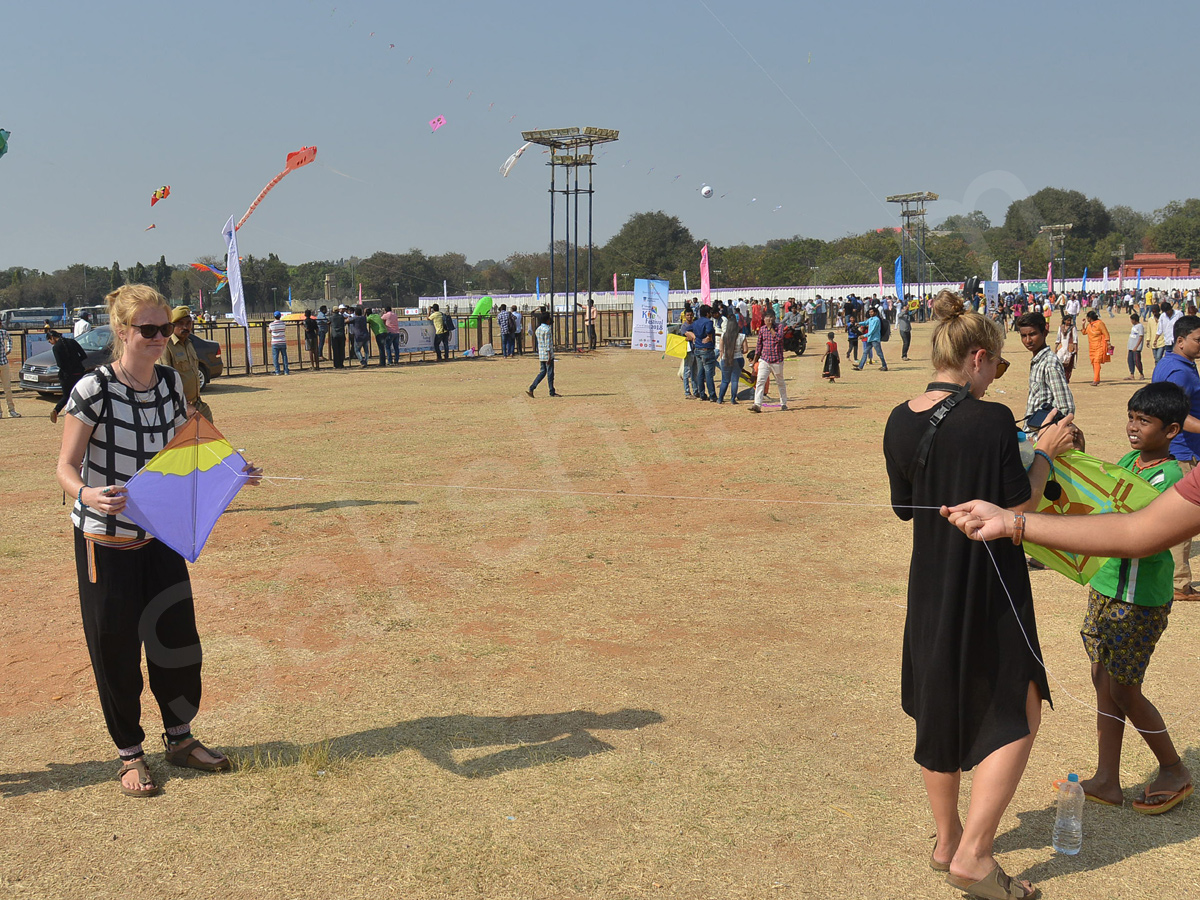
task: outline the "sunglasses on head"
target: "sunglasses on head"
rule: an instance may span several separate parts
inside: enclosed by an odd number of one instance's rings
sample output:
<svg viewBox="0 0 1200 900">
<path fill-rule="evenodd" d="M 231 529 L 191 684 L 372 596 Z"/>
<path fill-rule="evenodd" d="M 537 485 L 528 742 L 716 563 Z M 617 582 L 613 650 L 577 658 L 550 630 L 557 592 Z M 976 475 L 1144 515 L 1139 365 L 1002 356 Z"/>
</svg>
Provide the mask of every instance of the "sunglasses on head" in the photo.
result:
<svg viewBox="0 0 1200 900">
<path fill-rule="evenodd" d="M 172 334 L 174 326 L 169 322 L 161 325 L 149 324 L 131 324 L 131 328 L 139 330 L 143 338 L 149 340 L 153 339 L 157 336 L 167 337 Z"/>
</svg>

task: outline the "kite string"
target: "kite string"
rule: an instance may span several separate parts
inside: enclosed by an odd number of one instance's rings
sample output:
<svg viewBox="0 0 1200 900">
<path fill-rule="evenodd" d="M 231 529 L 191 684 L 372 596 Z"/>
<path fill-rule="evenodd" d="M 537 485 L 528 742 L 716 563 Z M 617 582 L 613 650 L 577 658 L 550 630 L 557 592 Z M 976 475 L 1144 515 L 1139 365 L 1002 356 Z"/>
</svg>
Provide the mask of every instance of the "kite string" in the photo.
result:
<svg viewBox="0 0 1200 900">
<path fill-rule="evenodd" d="M 872 503 L 824 500 L 792 500 L 773 498 L 726 497 L 722 498 L 636 493 L 588 491 L 556 489 L 398 482 L 388 482 L 395 486 L 449 490 L 464 490 L 620 498 L 625 499 L 652 499 L 690 501 L 723 501 L 802 505 L 845 506 L 868 508 L 885 508 L 941 511 L 942 507 L 886 503 Z M 1169 728 L 1155 730 L 1141 729 L 1123 717 L 1102 711 L 1072 694 L 1064 682 L 1051 671 L 1034 647 L 1031 639 L 1025 629 L 1018 609 L 989 543 L 983 543 L 1006 595 L 1030 653 L 1038 664 L 1055 683 L 1072 701 L 1097 714 L 1125 724 L 1142 734 L 1159 734 L 1168 732 Z M 379 481 L 362 481 L 316 478 L 300 476 L 265 476 L 261 478 L 269 483 L 309 481 L 334 484 L 361 485 L 379 485 Z M 243 478 L 255 477 L 235 470 L 224 459 L 221 463 Z M 1197 714 L 1197 710 L 1175 721 L 1176 726 Z"/>
</svg>

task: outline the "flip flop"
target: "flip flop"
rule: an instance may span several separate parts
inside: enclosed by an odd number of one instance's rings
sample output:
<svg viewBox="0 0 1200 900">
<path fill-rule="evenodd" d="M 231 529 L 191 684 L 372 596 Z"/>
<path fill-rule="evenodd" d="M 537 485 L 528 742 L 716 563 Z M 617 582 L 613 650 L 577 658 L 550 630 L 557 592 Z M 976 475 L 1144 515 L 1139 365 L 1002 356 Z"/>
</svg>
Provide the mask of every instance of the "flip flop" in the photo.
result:
<svg viewBox="0 0 1200 900">
<path fill-rule="evenodd" d="M 940 873 L 949 874 L 950 870 L 950 864 L 938 862 L 933 855 L 933 851 L 931 851 L 929 863 L 931 870 Z M 936 850 L 937 838 L 934 838 L 934 850 Z"/>
<path fill-rule="evenodd" d="M 1144 800 L 1133 800 L 1132 805 L 1133 809 L 1142 815 L 1157 815 L 1168 811 L 1176 806 L 1192 794 L 1194 789 L 1193 784 L 1191 782 L 1178 791 L 1164 791 L 1144 792 Z M 1165 798 L 1162 802 L 1154 803 L 1147 802 L 1154 797 L 1161 797 Z"/>
<path fill-rule="evenodd" d="M 122 764 L 117 774 L 117 779 L 119 783 L 121 792 L 126 796 L 136 798 L 146 798 L 154 796 L 161 792 L 161 787 L 156 784 L 150 774 L 144 758 L 140 757 Z M 137 771 L 141 785 L 148 786 L 143 789 L 133 789 L 126 787 L 123 781 L 123 776 L 130 771 Z"/>
<path fill-rule="evenodd" d="M 989 874 L 978 881 L 972 882 L 967 878 L 948 874 L 945 879 L 948 884 L 963 891 L 972 897 L 982 900 L 1034 900 L 1041 895 L 1039 889 L 1026 890 L 1020 883 L 1006 874 L 998 863 Z"/>
<path fill-rule="evenodd" d="M 164 742 L 166 761 L 173 766 L 211 772 L 226 771 L 231 770 L 231 761 L 221 753 L 221 759 L 215 763 L 210 763 L 202 760 L 196 755 L 196 751 L 204 751 L 214 756 L 219 755 L 193 737 L 181 746 L 172 749 L 172 744 L 169 740 L 167 735 L 163 734 L 162 738 Z"/>
<path fill-rule="evenodd" d="M 1100 805 L 1115 807 L 1122 807 L 1124 802 L 1115 803 L 1084 791 L 1085 800 Z M 1052 782 L 1052 788 L 1056 793 L 1060 789 L 1061 785 L 1067 783 L 1065 779 L 1057 779 Z"/>
</svg>

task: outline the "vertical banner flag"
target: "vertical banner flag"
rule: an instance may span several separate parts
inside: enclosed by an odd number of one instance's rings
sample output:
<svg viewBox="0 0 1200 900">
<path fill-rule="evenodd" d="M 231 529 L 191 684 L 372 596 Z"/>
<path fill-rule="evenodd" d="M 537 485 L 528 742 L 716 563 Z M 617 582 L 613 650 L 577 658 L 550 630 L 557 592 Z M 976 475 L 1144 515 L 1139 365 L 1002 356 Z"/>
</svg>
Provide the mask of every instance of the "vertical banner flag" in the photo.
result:
<svg viewBox="0 0 1200 900">
<path fill-rule="evenodd" d="M 1018 269 L 1017 278 L 1019 287 L 1021 283 L 1022 271 L 1022 267 L 1021 260 L 1018 260 Z"/>
<path fill-rule="evenodd" d="M 1083 274 L 1081 292 L 1086 294 L 1087 288 L 1087 283 L 1088 267 L 1085 266 L 1084 272 Z"/>
<path fill-rule="evenodd" d="M 882 299 L 884 289 L 883 285 L 882 266 L 878 267 L 879 294 L 880 299 Z"/>
<path fill-rule="evenodd" d="M 665 351 L 667 346 L 667 300 L 669 285 L 667 281 L 646 279 L 635 279 L 633 299 L 633 321 L 630 345 L 632 349 Z"/>
<path fill-rule="evenodd" d="M 535 276 L 535 289 L 537 302 L 539 306 L 541 305 L 540 298 L 540 276 Z"/>
<path fill-rule="evenodd" d="M 1053 292 L 1054 288 L 1053 281 L 1053 259 L 1048 263 L 1047 278 L 1047 292 Z"/>
<path fill-rule="evenodd" d="M 1137 274 L 1136 291 L 1140 292 L 1141 289 L 1140 286 L 1142 272 L 1141 268 L 1137 269 Z"/>
<path fill-rule="evenodd" d="M 991 280 L 995 282 L 999 282 L 999 265 L 998 260 L 994 260 L 992 266 L 992 275 Z"/>
<path fill-rule="evenodd" d="M 688 292 L 687 272 L 685 269 L 683 272 L 683 282 L 684 292 Z"/>
<path fill-rule="evenodd" d="M 902 265 L 903 257 L 899 255 L 895 261 L 894 276 L 897 298 L 902 300 L 904 295 Z"/>
<path fill-rule="evenodd" d="M 203 290 L 201 287 L 198 291 L 198 296 L 199 310 L 203 313 Z"/>
<path fill-rule="evenodd" d="M 999 309 L 999 282 L 995 280 L 991 280 L 983 283 L 983 287 L 985 300 L 985 308 L 989 315 L 995 315 Z"/>
<path fill-rule="evenodd" d="M 235 219 L 231 214 L 222 232 L 227 248 L 227 256 L 226 275 L 229 286 L 233 318 L 245 331 L 247 363 L 248 367 L 253 365 L 248 330 L 248 324 L 236 237 Z"/>
<path fill-rule="evenodd" d="M 618 277 L 617 273 L 613 273 L 613 283 L 614 303 L 618 300 L 619 295 L 618 284 Z"/>
<path fill-rule="evenodd" d="M 704 244 L 702 248 L 700 264 L 701 292 L 701 305 L 710 304 L 711 293 L 708 245 Z"/>
<path fill-rule="evenodd" d="M 361 308 L 362 302 L 362 283 L 360 282 L 358 289 L 358 304 Z"/>
<path fill-rule="evenodd" d="M 448 284 L 447 280 L 443 280 L 443 293 L 444 299 L 448 299 Z"/>
<path fill-rule="evenodd" d="M 1109 267 L 1104 267 L 1103 271 L 1102 292 L 1107 293 L 1108 289 L 1109 275 Z"/>
</svg>

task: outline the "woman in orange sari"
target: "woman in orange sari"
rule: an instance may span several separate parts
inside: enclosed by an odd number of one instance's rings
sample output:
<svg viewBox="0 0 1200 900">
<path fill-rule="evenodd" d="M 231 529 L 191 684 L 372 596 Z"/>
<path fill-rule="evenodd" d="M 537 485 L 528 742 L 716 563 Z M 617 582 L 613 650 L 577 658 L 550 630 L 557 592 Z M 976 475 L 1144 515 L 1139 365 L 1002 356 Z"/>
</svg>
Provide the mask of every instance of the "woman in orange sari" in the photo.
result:
<svg viewBox="0 0 1200 900">
<path fill-rule="evenodd" d="M 1089 357 L 1093 367 L 1094 377 L 1093 386 L 1099 385 L 1100 381 L 1101 366 L 1112 358 L 1109 356 L 1110 337 L 1108 329 L 1094 308 L 1087 311 L 1087 323 L 1082 332 L 1088 337 L 1089 347 Z"/>
</svg>

